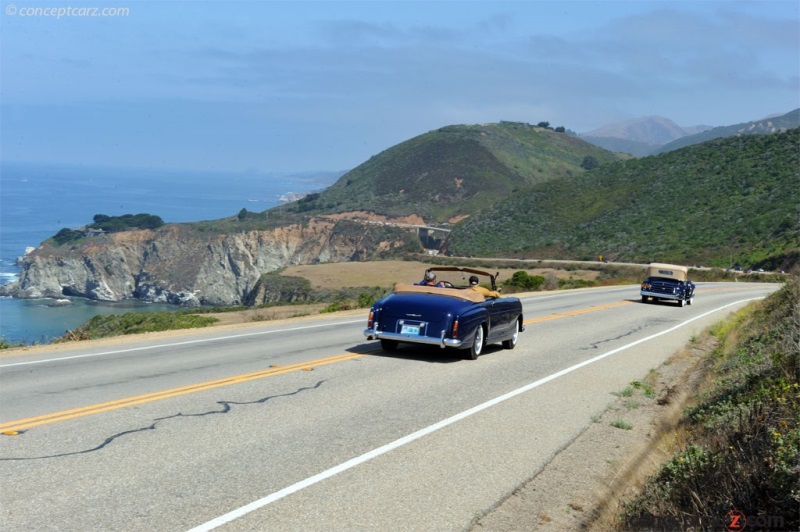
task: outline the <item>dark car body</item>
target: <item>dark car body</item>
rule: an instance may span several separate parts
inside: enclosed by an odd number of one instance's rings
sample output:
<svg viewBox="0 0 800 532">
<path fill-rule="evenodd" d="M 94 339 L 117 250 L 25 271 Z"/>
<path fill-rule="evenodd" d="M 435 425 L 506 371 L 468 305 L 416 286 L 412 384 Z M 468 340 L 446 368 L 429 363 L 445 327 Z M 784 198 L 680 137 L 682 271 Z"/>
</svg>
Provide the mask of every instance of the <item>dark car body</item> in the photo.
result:
<svg viewBox="0 0 800 532">
<path fill-rule="evenodd" d="M 448 273 L 451 280 L 444 282 L 444 286 L 426 286 L 398 283 L 391 294 L 376 302 L 371 309 L 367 329 L 363 332 L 367 339 L 378 339 L 385 350 L 393 350 L 401 343 L 432 345 L 447 348 L 468 350 L 468 357 L 474 359 L 481 353 L 484 345 L 501 342 L 506 349 L 513 349 L 516 344 L 519 332 L 524 331 L 521 301 L 514 297 L 486 297 L 469 287 L 466 274 L 476 275 L 487 281 L 492 290 L 496 290 L 495 276 L 480 270 L 457 267 L 439 267 L 428 270 L 438 273 Z M 461 276 L 460 280 L 452 278 Z"/>
<path fill-rule="evenodd" d="M 679 306 L 689 305 L 693 302 L 695 286 L 693 282 L 688 279 L 688 267 L 659 263 L 650 263 L 647 269 L 647 277 L 641 284 L 640 294 L 643 304 L 652 301 L 666 300 L 678 302 Z"/>
</svg>

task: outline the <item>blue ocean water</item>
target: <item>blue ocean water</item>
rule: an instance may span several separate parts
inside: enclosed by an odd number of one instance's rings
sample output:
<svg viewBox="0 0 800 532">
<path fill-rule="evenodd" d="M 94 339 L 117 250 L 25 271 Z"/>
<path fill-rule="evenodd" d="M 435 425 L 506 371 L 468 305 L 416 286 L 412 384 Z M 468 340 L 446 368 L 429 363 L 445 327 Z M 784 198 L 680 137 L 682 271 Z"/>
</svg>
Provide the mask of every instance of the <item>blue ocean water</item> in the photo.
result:
<svg viewBox="0 0 800 532">
<path fill-rule="evenodd" d="M 20 271 L 15 262 L 28 246 L 35 247 L 64 227 L 75 228 L 91 223 L 95 214 L 117 215 L 146 213 L 160 216 L 166 223 L 212 220 L 235 215 L 243 208 L 256 213 L 278 205 L 282 196 L 292 192 L 305 193 L 325 189 L 340 176 L 342 172 L 309 172 L 293 174 L 267 174 L 252 172 L 210 172 L 15 163 L 1 163 L 0 168 L 0 285 L 16 280 Z M 22 300 L 0 297 L 0 337 L 11 343 L 46 343 L 99 314 L 111 314 L 134 310 L 163 310 L 169 306 L 134 302 L 110 303 L 76 300 L 68 307 L 51 306 L 54 300 Z"/>
</svg>

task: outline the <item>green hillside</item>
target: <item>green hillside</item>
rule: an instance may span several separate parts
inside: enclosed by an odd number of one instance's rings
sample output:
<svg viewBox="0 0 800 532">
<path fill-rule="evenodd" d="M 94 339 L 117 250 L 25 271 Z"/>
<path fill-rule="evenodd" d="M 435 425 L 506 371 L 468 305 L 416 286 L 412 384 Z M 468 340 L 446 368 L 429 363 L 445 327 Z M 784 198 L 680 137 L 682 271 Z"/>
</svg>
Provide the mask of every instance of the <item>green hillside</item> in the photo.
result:
<svg viewBox="0 0 800 532">
<path fill-rule="evenodd" d="M 782 258 L 800 249 L 800 128 L 772 135 L 750 135 L 716 140 L 660 155 L 605 165 L 585 173 L 537 185 L 496 206 L 484 210 L 456 226 L 447 242 L 447 251 L 460 255 L 592 259 L 601 254 L 611 259 L 639 262 L 658 261 L 711 264 L 726 266 L 735 263 L 750 265 L 761 264 L 779 266 Z"/>
<path fill-rule="evenodd" d="M 581 165 L 588 158 L 601 165 L 618 160 L 618 156 L 567 134 L 527 124 L 504 122 L 499 124 L 449 126 L 418 136 L 386 150 L 344 175 L 333 185 L 319 194 L 284 209 L 311 214 L 356 211 L 364 210 L 391 217 L 418 214 L 428 223 L 444 223 L 455 216 L 473 213 L 538 183 L 578 175 L 585 172 Z"/>
<path fill-rule="evenodd" d="M 664 153 L 714 139 L 744 135 L 761 134 L 770 134 L 795 128 L 800 127 L 800 108 L 783 115 L 767 119 L 727 126 L 718 127 L 693 135 L 680 138 L 661 147 L 652 154 Z"/>
</svg>

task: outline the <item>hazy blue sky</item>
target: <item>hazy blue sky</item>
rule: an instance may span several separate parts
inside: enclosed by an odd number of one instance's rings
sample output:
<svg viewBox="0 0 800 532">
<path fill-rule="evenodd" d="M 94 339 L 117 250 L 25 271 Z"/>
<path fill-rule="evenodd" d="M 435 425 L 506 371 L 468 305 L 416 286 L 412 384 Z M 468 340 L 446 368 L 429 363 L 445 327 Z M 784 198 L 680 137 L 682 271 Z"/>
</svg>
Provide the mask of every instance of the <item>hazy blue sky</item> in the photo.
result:
<svg viewBox="0 0 800 532">
<path fill-rule="evenodd" d="M 0 0 L 0 156 L 1 160 L 236 171 L 276 172 L 349 169 L 402 140 L 450 124 L 514 121 L 544 122 L 581 132 L 638 116 L 659 115 L 683 125 L 729 125 L 800 108 L 800 1 L 463 1 L 275 1 L 75 1 Z M 116 16 L 86 16 L 87 10 L 59 14 L 46 8 L 128 9 Z"/>
</svg>

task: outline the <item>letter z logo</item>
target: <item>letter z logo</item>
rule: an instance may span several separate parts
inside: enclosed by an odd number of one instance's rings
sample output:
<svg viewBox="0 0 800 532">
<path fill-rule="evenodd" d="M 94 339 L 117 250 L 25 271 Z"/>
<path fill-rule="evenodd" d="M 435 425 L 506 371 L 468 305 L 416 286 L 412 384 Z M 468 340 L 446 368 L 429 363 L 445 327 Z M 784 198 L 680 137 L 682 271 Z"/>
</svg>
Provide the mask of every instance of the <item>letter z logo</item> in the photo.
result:
<svg viewBox="0 0 800 532">
<path fill-rule="evenodd" d="M 746 526 L 746 517 L 744 513 L 740 511 L 736 510 L 730 510 L 726 516 L 726 529 L 731 532 L 740 532 L 744 530 Z"/>
</svg>

